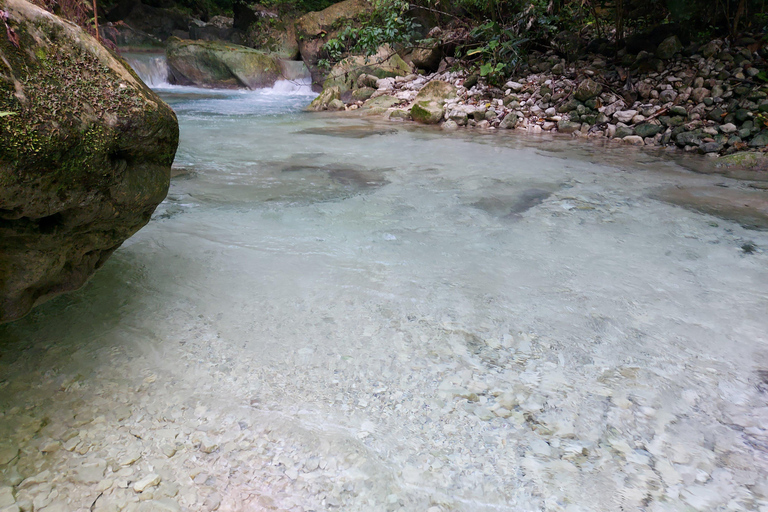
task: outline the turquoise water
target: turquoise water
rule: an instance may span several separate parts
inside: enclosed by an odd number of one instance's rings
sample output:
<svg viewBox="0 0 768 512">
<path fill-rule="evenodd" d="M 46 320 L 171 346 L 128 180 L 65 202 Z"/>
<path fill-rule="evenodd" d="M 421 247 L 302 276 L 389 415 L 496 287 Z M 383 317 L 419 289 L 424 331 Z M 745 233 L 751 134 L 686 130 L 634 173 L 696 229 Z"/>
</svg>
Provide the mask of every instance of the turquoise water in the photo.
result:
<svg viewBox="0 0 768 512">
<path fill-rule="evenodd" d="M 179 115 L 181 139 L 170 193 L 148 226 L 123 245 L 84 289 L 42 305 L 25 319 L 0 327 L 0 453 L 18 454 L 2 468 L 5 483 L 51 471 L 18 487 L 17 499 L 67 510 L 94 510 L 140 510 L 139 501 L 186 510 L 496 511 L 761 510 L 768 506 L 768 408 L 766 402 L 768 307 L 767 233 L 655 200 L 659 192 L 680 187 L 742 186 L 726 179 L 690 173 L 667 157 L 569 139 L 442 132 L 360 118 L 302 113 L 312 96 L 305 84 L 280 83 L 275 89 L 249 92 L 199 90 L 154 84 Z M 138 494 L 132 484 L 155 473 L 162 483 Z"/>
</svg>

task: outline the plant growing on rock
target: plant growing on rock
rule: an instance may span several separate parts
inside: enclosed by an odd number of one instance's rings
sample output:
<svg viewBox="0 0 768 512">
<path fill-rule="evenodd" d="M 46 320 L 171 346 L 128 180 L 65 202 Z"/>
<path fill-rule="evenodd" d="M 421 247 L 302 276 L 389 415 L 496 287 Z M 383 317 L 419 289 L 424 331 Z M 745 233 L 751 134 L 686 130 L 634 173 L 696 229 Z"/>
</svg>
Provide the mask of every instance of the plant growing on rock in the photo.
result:
<svg viewBox="0 0 768 512">
<path fill-rule="evenodd" d="M 387 44 L 395 46 L 409 44 L 414 38 L 419 25 L 407 15 L 409 4 L 403 0 L 375 0 L 373 12 L 357 22 L 346 22 L 339 32 L 337 36 L 328 40 L 323 47 L 325 58 L 318 63 L 323 67 L 329 68 L 348 54 L 354 54 L 373 55 L 382 45 Z"/>
</svg>

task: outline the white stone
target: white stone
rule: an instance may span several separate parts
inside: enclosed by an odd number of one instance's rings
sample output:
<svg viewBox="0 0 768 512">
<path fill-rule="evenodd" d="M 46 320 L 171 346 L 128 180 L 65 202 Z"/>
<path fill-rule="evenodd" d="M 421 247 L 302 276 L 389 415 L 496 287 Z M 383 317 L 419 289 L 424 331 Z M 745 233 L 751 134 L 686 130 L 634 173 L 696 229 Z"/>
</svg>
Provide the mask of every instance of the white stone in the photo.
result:
<svg viewBox="0 0 768 512">
<path fill-rule="evenodd" d="M 638 113 L 637 110 L 625 110 L 623 111 L 619 111 L 614 114 L 614 118 L 619 122 L 627 123 L 631 122 L 632 118 Z"/>
<path fill-rule="evenodd" d="M 12 505 L 16 503 L 16 500 L 13 492 L 13 488 L 8 486 L 0 487 L 0 508 L 7 507 Z"/>
<path fill-rule="evenodd" d="M 157 486 L 161 481 L 160 475 L 154 473 L 148 475 L 140 480 L 134 483 L 133 488 L 134 492 L 140 493 L 144 492 L 147 488 Z"/>
</svg>

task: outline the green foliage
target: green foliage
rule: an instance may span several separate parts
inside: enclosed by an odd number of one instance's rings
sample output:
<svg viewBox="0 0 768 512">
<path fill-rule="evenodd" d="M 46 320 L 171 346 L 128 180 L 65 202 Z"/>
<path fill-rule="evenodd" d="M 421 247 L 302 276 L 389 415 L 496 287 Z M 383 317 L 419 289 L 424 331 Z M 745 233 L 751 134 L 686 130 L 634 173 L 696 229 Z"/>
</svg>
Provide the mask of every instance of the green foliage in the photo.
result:
<svg viewBox="0 0 768 512">
<path fill-rule="evenodd" d="M 488 21 L 470 31 L 470 43 L 457 50 L 458 56 L 463 56 L 478 66 L 480 75 L 487 78 L 491 84 L 501 84 L 508 75 L 517 65 L 524 50 L 523 45 L 529 40 L 519 36 L 512 25 L 503 26 L 494 21 Z"/>
<path fill-rule="evenodd" d="M 406 0 L 374 0 L 374 8 L 372 13 L 359 20 L 347 22 L 341 27 L 337 35 L 327 41 L 323 47 L 324 57 L 319 64 L 323 67 L 329 68 L 348 54 L 356 54 L 373 55 L 382 44 L 399 45 L 407 44 L 413 40 L 420 26 L 406 14 L 410 6 Z"/>
</svg>

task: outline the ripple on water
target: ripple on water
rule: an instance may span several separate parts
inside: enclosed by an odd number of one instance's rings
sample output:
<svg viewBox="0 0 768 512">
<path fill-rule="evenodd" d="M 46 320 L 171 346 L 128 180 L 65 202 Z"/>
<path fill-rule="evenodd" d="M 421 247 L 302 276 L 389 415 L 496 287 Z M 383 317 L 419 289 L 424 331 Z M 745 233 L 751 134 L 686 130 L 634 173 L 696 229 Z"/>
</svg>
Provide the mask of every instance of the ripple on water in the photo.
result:
<svg viewBox="0 0 768 512">
<path fill-rule="evenodd" d="M 692 174 L 655 155 L 558 139 L 460 135 L 387 127 L 383 136 L 364 136 L 360 121 L 302 114 L 272 94 L 227 94 L 176 97 L 182 135 L 171 192 L 151 224 L 125 243 L 83 289 L 40 306 L 26 318 L 0 327 L 0 494 L 14 498 L 23 510 L 112 511 L 176 510 L 203 511 L 317 510 L 454 512 L 760 510 L 768 505 L 766 369 L 768 365 L 768 254 L 768 234 L 650 197 L 664 189 L 717 190 L 724 178 Z"/>
</svg>

